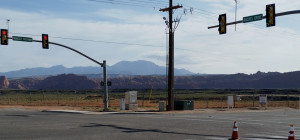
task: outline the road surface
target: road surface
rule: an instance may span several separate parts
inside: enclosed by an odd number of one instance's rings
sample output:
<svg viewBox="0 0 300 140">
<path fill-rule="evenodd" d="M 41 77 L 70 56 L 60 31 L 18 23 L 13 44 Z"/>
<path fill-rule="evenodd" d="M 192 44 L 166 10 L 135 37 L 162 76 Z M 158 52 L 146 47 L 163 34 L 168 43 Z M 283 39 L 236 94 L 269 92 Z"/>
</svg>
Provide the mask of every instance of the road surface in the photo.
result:
<svg viewBox="0 0 300 140">
<path fill-rule="evenodd" d="M 234 120 L 237 120 L 239 129 L 240 138 L 244 140 L 287 140 L 289 129 L 289 124 L 292 123 L 295 125 L 295 130 L 296 138 L 300 138 L 300 110 L 295 109 L 263 110 L 237 111 L 211 111 L 201 110 L 190 112 L 169 113 L 169 112 L 160 113 L 142 112 L 111 112 L 113 113 L 89 112 L 43 111 L 19 109 L 0 109 L 0 140 L 21 139 L 52 139 L 57 140 L 61 139 L 66 140 L 89 140 L 93 139 L 100 140 L 159 140 L 226 140 L 231 137 L 232 129 Z"/>
</svg>

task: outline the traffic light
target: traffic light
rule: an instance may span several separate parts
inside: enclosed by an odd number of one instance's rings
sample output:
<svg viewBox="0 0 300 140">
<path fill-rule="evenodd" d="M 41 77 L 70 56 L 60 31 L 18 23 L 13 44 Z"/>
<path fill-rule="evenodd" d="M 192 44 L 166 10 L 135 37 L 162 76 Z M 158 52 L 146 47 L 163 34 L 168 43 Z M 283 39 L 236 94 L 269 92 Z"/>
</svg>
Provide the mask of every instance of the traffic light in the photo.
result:
<svg viewBox="0 0 300 140">
<path fill-rule="evenodd" d="M 107 86 L 112 86 L 112 82 L 110 81 L 108 81 L 107 84 Z"/>
<path fill-rule="evenodd" d="M 1 45 L 8 45 L 8 30 L 6 29 L 1 29 Z"/>
<path fill-rule="evenodd" d="M 49 49 L 49 43 L 48 34 L 42 34 L 42 45 L 43 49 Z"/>
<path fill-rule="evenodd" d="M 275 18 L 276 20 L 275 15 L 276 17 L 275 12 L 275 4 L 268 4 L 270 5 L 266 5 L 266 26 L 269 27 L 275 26 Z"/>
<path fill-rule="evenodd" d="M 226 34 L 227 29 L 226 28 L 226 14 L 219 15 L 219 19 L 218 17 L 219 23 L 219 30 L 218 28 L 219 34 Z"/>
</svg>

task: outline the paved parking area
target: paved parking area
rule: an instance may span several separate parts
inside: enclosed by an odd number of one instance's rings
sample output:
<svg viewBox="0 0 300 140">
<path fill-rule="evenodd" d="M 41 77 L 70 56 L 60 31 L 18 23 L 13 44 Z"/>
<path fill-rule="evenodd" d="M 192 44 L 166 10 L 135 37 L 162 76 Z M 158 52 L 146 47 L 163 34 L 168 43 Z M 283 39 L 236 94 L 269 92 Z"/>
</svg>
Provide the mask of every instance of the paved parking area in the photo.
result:
<svg viewBox="0 0 300 140">
<path fill-rule="evenodd" d="M 292 123 L 295 125 L 295 135 L 300 137 L 300 110 L 294 109 L 267 110 L 229 111 L 211 111 L 201 110 L 190 112 L 181 112 L 177 113 L 171 112 L 158 113 L 144 112 L 112 112 L 108 113 L 94 112 L 50 111 L 41 111 L 18 109 L 0 109 L 0 139 L 77 139 L 95 139 L 124 140 L 124 139 L 137 140 L 143 139 L 150 140 L 156 139 L 169 140 L 225 140 L 230 138 L 234 120 L 237 120 L 239 129 L 240 138 L 246 140 L 287 140 L 289 129 L 289 124 Z"/>
</svg>

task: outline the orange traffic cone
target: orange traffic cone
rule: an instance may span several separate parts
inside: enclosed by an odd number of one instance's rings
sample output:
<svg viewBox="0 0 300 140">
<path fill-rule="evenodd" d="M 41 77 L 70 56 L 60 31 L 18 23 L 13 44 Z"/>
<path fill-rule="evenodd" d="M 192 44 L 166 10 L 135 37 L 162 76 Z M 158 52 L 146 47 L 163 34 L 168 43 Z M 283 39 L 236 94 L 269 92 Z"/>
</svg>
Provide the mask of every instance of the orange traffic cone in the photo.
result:
<svg viewBox="0 0 300 140">
<path fill-rule="evenodd" d="M 294 127 L 294 125 L 292 124 L 290 124 L 290 128 L 289 133 L 288 140 L 295 140 Z"/>
<path fill-rule="evenodd" d="M 234 121 L 233 131 L 232 134 L 232 138 L 229 140 L 239 140 L 238 130 L 237 123 L 238 122 Z"/>
</svg>

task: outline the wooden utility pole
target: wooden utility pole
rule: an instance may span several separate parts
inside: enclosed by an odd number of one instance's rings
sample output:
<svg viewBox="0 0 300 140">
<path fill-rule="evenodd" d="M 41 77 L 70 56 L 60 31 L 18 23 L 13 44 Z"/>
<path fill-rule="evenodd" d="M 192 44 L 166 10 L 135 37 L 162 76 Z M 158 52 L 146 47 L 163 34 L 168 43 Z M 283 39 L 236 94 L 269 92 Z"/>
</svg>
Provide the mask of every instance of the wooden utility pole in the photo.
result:
<svg viewBox="0 0 300 140">
<path fill-rule="evenodd" d="M 173 30 L 173 10 L 174 9 L 182 8 L 182 6 L 176 5 L 178 6 L 173 6 L 172 1 L 173 0 L 169 0 L 169 6 L 168 8 L 160 9 L 160 11 L 165 12 L 169 12 L 169 20 L 168 24 L 169 30 L 169 59 L 168 77 L 168 102 L 167 111 L 171 111 L 174 110 L 174 97 L 173 93 L 174 85 L 174 30 L 176 29 Z"/>
</svg>

